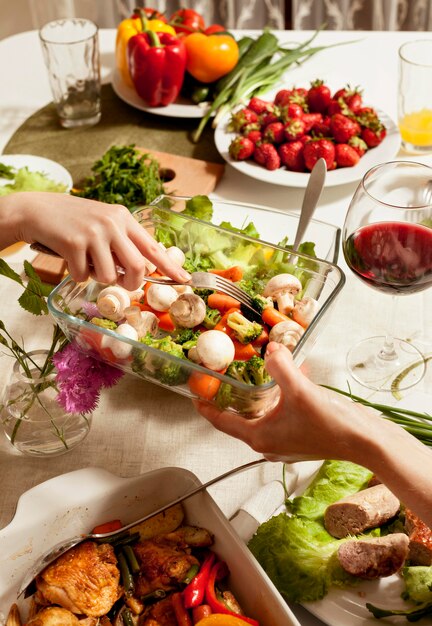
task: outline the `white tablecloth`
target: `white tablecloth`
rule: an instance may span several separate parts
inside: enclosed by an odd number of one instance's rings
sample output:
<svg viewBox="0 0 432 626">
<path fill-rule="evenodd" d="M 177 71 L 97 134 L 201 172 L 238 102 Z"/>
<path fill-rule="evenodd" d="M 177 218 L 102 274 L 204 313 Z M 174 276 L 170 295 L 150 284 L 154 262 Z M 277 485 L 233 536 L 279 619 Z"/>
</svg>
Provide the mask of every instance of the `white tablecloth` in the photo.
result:
<svg viewBox="0 0 432 626">
<path fill-rule="evenodd" d="M 122 476 L 129 476 L 164 466 L 180 466 L 193 471 L 203 482 L 229 468 L 257 457 L 246 445 L 215 430 L 195 412 L 189 400 L 126 375 L 117 386 L 103 394 L 100 404 L 94 414 L 91 432 L 83 444 L 66 455 L 51 459 L 27 458 L 14 453 L 5 439 L 0 438 L 0 528 L 9 522 L 21 493 L 42 481 L 70 470 L 91 466 L 102 467 Z M 324 78 L 334 90 L 348 83 L 364 87 L 364 99 L 396 119 L 397 49 L 402 42 L 416 37 L 415 33 L 323 32 L 317 38 L 316 45 L 358 40 L 352 44 L 323 51 L 302 66 L 291 70 L 287 76 L 287 85 L 307 86 L 315 78 Z M 347 389 L 346 351 L 356 340 L 384 332 L 391 299 L 364 286 L 347 271 L 347 283 L 327 324 L 302 368 L 314 381 Z M 0 153 L 14 132 L 31 114 L 52 100 L 37 33 L 28 32 L 0 41 Z M 213 195 L 217 198 L 256 203 L 283 210 L 298 210 L 304 191 L 256 181 L 227 166 L 224 176 Z M 432 352 L 432 290 L 421 294 L 398 299 L 397 335 L 414 338 L 422 349 Z M 266 465 L 213 488 L 211 493 L 228 517 L 262 485 L 272 479 L 281 477 L 281 465 Z M 42 333 L 48 333 L 50 323 L 46 318 L 29 328 L 28 315 L 20 310 L 16 302 L 18 291 L 10 281 L 0 279 L 0 317 L 17 333 L 25 337 L 27 347 L 40 346 Z M 341 226 L 356 183 L 324 190 L 316 218 Z M 101 30 L 102 76 L 108 82 L 113 63 L 115 30 Z M 280 32 L 281 41 L 303 41 L 311 34 L 306 32 Z M 4 385 L 10 365 L 10 356 L 0 356 L 0 386 Z M 297 609 L 302 624 L 315 625 L 320 623 L 303 609 Z M 431 394 L 432 377 L 430 371 L 416 390 Z M 15 264 L 29 254 L 27 249 L 5 258 Z M 354 393 L 368 397 L 374 394 L 350 381 Z M 432 156 L 415 159 L 432 165 Z M 424 395 L 421 402 L 428 404 L 431 396 Z M 340 265 L 346 271 L 345 262 L 340 258 Z"/>
</svg>

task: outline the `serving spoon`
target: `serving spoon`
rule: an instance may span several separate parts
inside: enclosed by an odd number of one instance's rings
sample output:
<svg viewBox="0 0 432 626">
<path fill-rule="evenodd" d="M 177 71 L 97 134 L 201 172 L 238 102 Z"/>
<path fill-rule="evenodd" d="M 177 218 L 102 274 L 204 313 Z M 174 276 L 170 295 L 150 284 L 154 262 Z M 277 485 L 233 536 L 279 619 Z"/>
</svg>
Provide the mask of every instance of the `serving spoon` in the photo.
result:
<svg viewBox="0 0 432 626">
<path fill-rule="evenodd" d="M 35 579 L 47 566 L 66 552 L 86 540 L 102 540 L 107 539 L 123 533 L 145 521 L 163 512 L 169 508 L 178 504 L 213 485 L 233 475 L 250 469 L 266 462 L 266 458 L 260 458 L 229 470 L 224 473 L 189 491 L 185 494 L 171 501 L 148 514 L 128 524 L 117 530 L 105 533 L 90 533 L 78 535 L 66 540 L 64 540 L 50 548 L 46 553 L 42 554 L 28 571 L 24 577 L 17 595 L 18 598 L 24 593 L 25 598 L 35 592 Z"/>
</svg>

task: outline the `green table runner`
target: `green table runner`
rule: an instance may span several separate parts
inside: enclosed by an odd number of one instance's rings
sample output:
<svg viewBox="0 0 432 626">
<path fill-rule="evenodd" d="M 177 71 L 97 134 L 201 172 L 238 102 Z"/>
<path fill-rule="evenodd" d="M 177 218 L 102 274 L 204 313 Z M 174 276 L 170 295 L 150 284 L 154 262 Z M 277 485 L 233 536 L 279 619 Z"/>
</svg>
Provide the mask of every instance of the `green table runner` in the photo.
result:
<svg viewBox="0 0 432 626">
<path fill-rule="evenodd" d="M 102 85 L 102 117 L 100 122 L 93 127 L 70 129 L 64 129 L 60 126 L 54 103 L 49 104 L 28 118 L 14 134 L 3 151 L 10 154 L 32 154 L 52 159 L 62 164 L 71 174 L 75 184 L 91 173 L 91 165 L 113 145 L 126 145 L 133 144 L 146 148 L 219 163 L 225 163 L 214 145 L 214 133 L 209 124 L 197 145 L 192 142 L 191 135 L 200 121 L 196 119 L 172 118 L 144 112 L 128 105 L 117 96 L 110 85 Z"/>
</svg>

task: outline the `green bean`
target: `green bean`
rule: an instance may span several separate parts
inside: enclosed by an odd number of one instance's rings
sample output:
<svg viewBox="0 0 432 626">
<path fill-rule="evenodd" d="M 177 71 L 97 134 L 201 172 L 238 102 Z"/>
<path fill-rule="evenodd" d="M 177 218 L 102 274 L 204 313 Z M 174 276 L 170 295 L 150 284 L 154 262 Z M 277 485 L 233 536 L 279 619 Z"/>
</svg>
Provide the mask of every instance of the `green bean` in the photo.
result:
<svg viewBox="0 0 432 626">
<path fill-rule="evenodd" d="M 183 584 L 189 584 L 194 577 L 195 577 L 199 570 L 199 564 L 195 564 L 191 566 L 186 574 L 186 575 L 182 581 Z"/>
<path fill-rule="evenodd" d="M 126 557 L 127 563 L 132 574 L 136 574 L 140 571 L 140 567 L 132 547 L 130 545 L 127 545 L 123 546 L 122 551 Z"/>
<path fill-rule="evenodd" d="M 121 613 L 121 617 L 124 625 L 127 626 L 135 626 L 133 621 L 131 612 L 128 608 L 124 608 Z"/>
<path fill-rule="evenodd" d="M 118 564 L 121 576 L 122 584 L 124 588 L 126 595 L 131 595 L 134 590 L 134 582 L 132 574 L 130 570 L 125 556 L 123 552 L 119 552 L 117 556 L 118 560 Z"/>
</svg>

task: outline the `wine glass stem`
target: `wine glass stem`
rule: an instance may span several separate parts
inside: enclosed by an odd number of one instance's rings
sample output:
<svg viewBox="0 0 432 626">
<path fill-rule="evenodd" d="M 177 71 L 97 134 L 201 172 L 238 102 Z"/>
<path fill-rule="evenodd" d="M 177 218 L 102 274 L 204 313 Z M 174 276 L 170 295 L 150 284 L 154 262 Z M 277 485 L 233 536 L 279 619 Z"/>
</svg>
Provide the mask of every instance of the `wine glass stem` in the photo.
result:
<svg viewBox="0 0 432 626">
<path fill-rule="evenodd" d="M 393 294 L 391 297 L 391 304 L 387 322 L 385 339 L 384 343 L 377 357 L 386 361 L 392 361 L 397 359 L 398 355 L 395 348 L 394 337 L 394 328 L 396 316 L 396 312 L 397 300 Z"/>
</svg>

